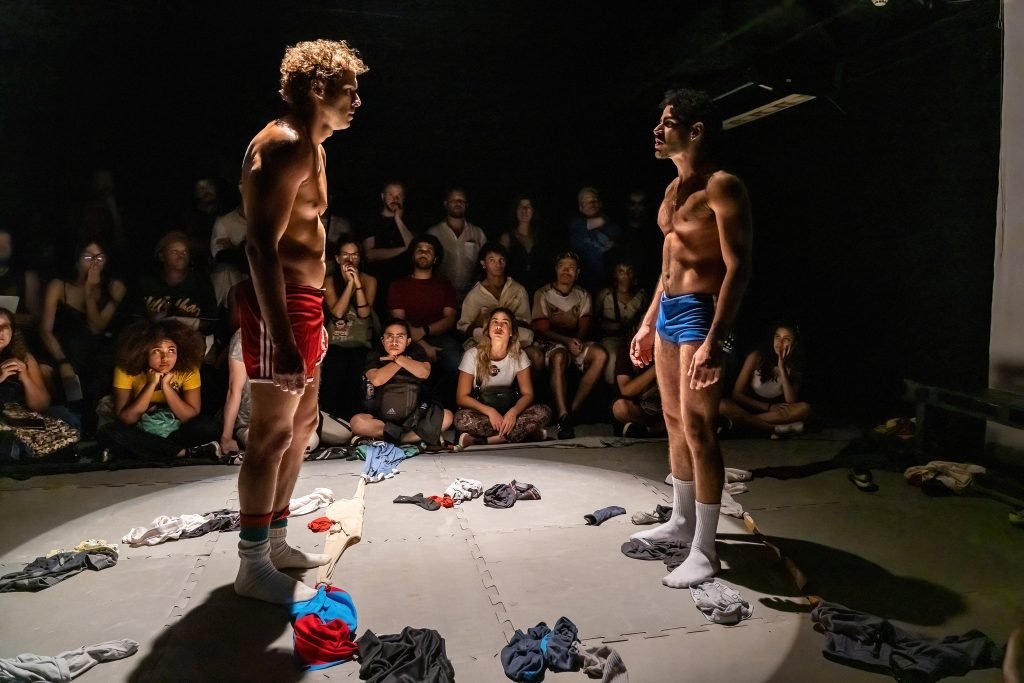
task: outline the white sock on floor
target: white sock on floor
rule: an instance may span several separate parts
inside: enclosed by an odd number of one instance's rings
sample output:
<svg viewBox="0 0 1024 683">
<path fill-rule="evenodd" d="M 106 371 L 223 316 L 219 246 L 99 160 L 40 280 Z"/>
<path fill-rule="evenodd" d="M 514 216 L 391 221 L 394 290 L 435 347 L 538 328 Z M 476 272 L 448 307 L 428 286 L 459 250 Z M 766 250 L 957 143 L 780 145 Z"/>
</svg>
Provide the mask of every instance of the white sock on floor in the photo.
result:
<svg viewBox="0 0 1024 683">
<path fill-rule="evenodd" d="M 644 540 L 649 542 L 670 541 L 677 541 L 688 544 L 692 542 L 694 538 L 696 525 L 696 518 L 694 510 L 695 500 L 695 489 L 693 481 L 678 480 L 673 477 L 673 511 L 668 521 L 654 528 L 632 534 L 630 538 Z"/>
<path fill-rule="evenodd" d="M 306 553 L 290 546 L 286 542 L 287 526 L 276 529 L 272 528 L 269 532 L 269 541 L 270 549 L 269 554 L 271 562 L 276 569 L 308 569 L 318 567 L 328 563 L 330 559 L 329 555 L 314 553 Z"/>
<path fill-rule="evenodd" d="M 674 588 L 684 588 L 701 583 L 713 577 L 721 569 L 715 548 L 715 541 L 721 505 L 696 502 L 696 530 L 690 552 L 685 561 L 662 580 L 664 585 Z"/>
<path fill-rule="evenodd" d="M 269 554 L 270 546 L 268 541 L 244 541 L 239 541 L 240 566 L 234 585 L 236 594 L 278 604 L 288 604 L 308 600 L 316 595 L 316 591 L 304 584 L 278 571 L 271 562 Z"/>
</svg>

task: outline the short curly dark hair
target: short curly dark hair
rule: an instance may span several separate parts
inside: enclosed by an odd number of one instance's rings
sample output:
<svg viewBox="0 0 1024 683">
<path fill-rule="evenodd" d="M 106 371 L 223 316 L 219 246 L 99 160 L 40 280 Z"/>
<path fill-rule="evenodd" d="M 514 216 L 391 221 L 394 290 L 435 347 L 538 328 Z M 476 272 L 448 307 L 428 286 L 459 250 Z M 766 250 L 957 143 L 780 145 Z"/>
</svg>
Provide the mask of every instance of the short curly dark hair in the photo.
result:
<svg viewBox="0 0 1024 683">
<path fill-rule="evenodd" d="M 153 322 L 142 320 L 130 325 L 123 330 L 118 339 L 116 355 L 117 366 L 131 376 L 145 373 L 149 366 L 149 352 L 163 340 L 168 340 L 174 343 L 177 348 L 177 359 L 174 370 L 180 372 L 199 369 L 205 354 L 205 342 L 199 332 L 175 320 L 161 320 Z"/>
<path fill-rule="evenodd" d="M 666 91 L 659 108 L 671 107 L 673 115 L 681 120 L 685 125 L 690 125 L 700 122 L 704 124 L 704 139 L 708 146 L 715 145 L 719 142 L 723 128 L 723 119 L 712 97 L 705 91 L 682 88 Z"/>
<path fill-rule="evenodd" d="M 330 92 L 332 85 L 340 81 L 345 71 L 350 71 L 358 76 L 369 70 L 359 56 L 358 51 L 345 41 L 319 40 L 301 42 L 286 49 L 281 65 L 280 96 L 295 108 L 305 106 L 310 92 L 317 88 L 325 92 Z"/>
</svg>

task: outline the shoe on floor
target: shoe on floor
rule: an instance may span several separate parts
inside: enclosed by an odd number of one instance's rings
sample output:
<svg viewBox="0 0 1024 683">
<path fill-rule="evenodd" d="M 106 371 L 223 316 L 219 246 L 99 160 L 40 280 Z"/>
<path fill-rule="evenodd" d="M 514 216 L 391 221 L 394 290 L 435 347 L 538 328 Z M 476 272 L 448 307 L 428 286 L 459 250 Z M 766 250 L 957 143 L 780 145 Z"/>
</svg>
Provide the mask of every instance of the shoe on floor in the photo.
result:
<svg viewBox="0 0 1024 683">
<path fill-rule="evenodd" d="M 874 492 L 878 490 L 878 486 L 874 481 L 870 470 L 856 468 L 848 470 L 848 480 L 852 482 L 859 490 L 867 492 Z"/>
<path fill-rule="evenodd" d="M 219 460 L 221 455 L 221 451 L 219 443 L 215 441 L 213 441 L 187 449 L 184 457 L 198 459 Z"/>
<path fill-rule="evenodd" d="M 456 450 L 461 451 L 470 446 L 475 445 L 478 443 L 477 439 L 468 433 L 461 433 L 458 438 Z"/>
<path fill-rule="evenodd" d="M 575 438 L 575 432 L 571 422 L 570 416 L 567 414 L 560 418 L 556 425 L 558 439 L 562 440 Z"/>
<path fill-rule="evenodd" d="M 624 425 L 622 432 L 622 436 L 625 438 L 648 438 L 650 434 L 648 428 L 640 423 L 629 422 Z"/>
</svg>

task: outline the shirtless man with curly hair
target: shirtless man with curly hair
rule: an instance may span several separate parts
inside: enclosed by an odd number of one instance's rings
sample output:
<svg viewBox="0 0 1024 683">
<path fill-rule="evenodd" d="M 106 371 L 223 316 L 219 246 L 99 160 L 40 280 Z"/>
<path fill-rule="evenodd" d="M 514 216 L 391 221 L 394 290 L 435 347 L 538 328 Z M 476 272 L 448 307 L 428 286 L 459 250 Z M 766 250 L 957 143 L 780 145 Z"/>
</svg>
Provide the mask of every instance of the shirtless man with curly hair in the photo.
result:
<svg viewBox="0 0 1024 683">
<path fill-rule="evenodd" d="M 322 144 L 334 131 L 348 129 L 360 104 L 357 77 L 368 70 L 355 49 L 343 41 L 314 40 L 287 48 L 281 66 L 281 97 L 290 105 L 288 114 L 269 123 L 250 143 L 242 165 L 242 192 L 247 225 L 246 249 L 252 277 L 246 287 L 241 285 L 238 300 L 243 357 L 251 384 L 251 425 L 248 445 L 239 477 L 241 524 L 239 551 L 241 562 L 235 585 L 237 594 L 281 604 L 306 600 L 316 595 L 314 590 L 278 570 L 291 568 L 308 569 L 328 562 L 328 556 L 304 553 L 287 545 L 285 538 L 290 501 L 309 436 L 318 423 L 319 366 L 327 347 L 323 316 L 325 230 L 320 217 L 327 207 L 326 157 Z"/>
</svg>

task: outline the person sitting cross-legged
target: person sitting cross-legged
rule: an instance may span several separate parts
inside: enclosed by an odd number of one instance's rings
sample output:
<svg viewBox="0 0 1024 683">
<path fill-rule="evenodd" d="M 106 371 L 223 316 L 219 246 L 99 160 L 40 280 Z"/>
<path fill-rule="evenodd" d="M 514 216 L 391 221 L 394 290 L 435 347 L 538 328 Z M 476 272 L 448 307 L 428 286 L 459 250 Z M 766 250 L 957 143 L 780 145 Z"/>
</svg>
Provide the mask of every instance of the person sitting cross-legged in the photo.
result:
<svg viewBox="0 0 1024 683">
<path fill-rule="evenodd" d="M 441 432 L 452 426 L 453 414 L 431 399 L 421 386 L 430 375 L 431 365 L 422 346 L 412 343 L 412 333 L 407 321 L 395 318 L 386 322 L 381 340 L 383 348 L 371 350 L 367 358 L 364 399 L 368 412 L 355 414 L 350 421 L 353 435 L 385 440 L 394 443 L 417 443 L 422 441 L 430 445 L 441 444 Z"/>
<path fill-rule="evenodd" d="M 478 340 L 478 345 L 466 351 L 461 362 L 456 400 L 461 409 L 455 414 L 456 429 L 461 432 L 458 443 L 461 448 L 472 445 L 543 440 L 546 436 L 543 428 L 550 422 L 551 410 L 545 405 L 535 404 L 529 358 L 519 347 L 518 324 L 512 311 L 500 307 L 492 310 L 486 322 L 486 331 Z"/>
<path fill-rule="evenodd" d="M 558 256 L 555 263 L 555 281 L 541 288 L 535 293 L 532 316 L 535 334 L 543 351 L 550 375 L 550 384 L 556 410 L 558 439 L 574 438 L 575 434 L 571 421 L 571 413 L 577 411 L 589 395 L 603 372 L 607 361 L 607 352 L 600 344 L 587 340 L 591 319 L 592 303 L 590 294 L 576 284 L 580 269 L 579 255 L 569 251 Z M 570 406 L 566 396 L 566 374 L 573 365 L 583 374 Z"/>
<path fill-rule="evenodd" d="M 204 352 L 204 339 L 194 330 L 174 320 L 148 321 L 142 319 L 125 328 L 119 339 L 113 382 L 113 421 L 101 427 L 97 433 L 97 442 L 117 459 L 171 460 L 184 457 L 216 459 L 219 454 L 218 436 L 220 432 L 215 420 L 200 413 L 201 403 L 199 368 Z"/>
</svg>

